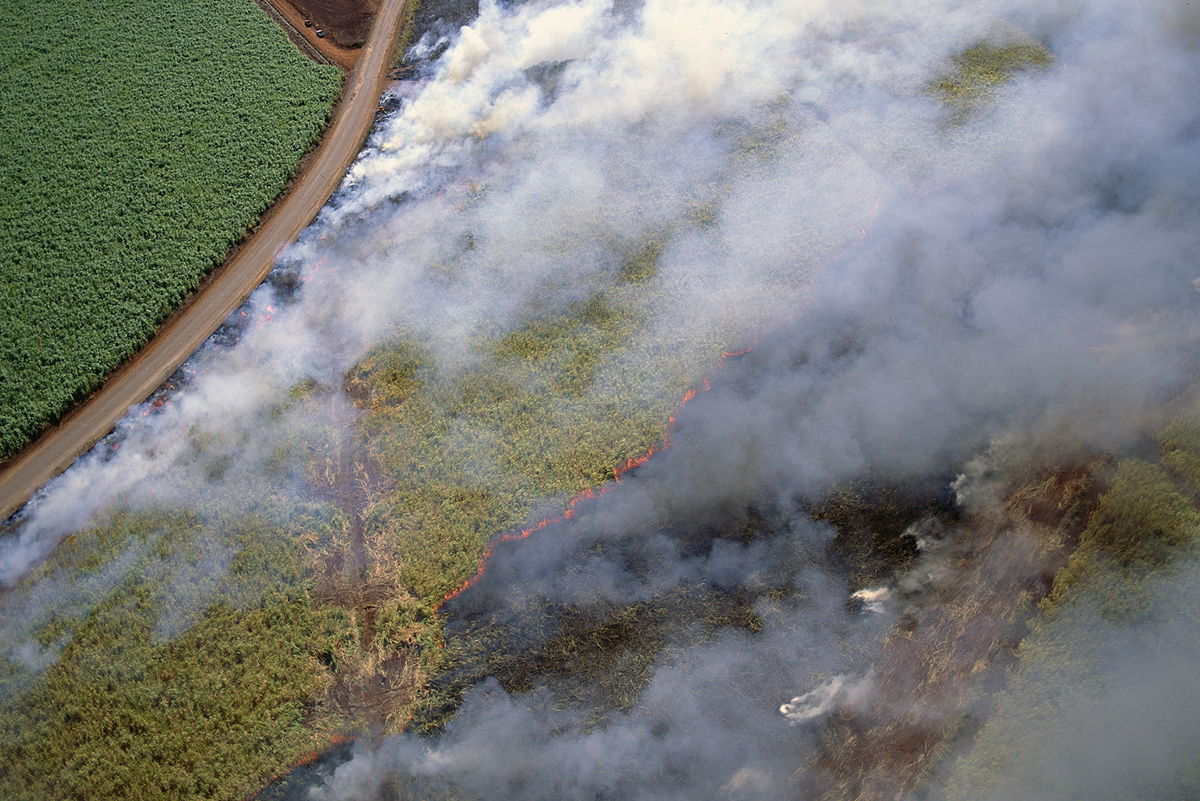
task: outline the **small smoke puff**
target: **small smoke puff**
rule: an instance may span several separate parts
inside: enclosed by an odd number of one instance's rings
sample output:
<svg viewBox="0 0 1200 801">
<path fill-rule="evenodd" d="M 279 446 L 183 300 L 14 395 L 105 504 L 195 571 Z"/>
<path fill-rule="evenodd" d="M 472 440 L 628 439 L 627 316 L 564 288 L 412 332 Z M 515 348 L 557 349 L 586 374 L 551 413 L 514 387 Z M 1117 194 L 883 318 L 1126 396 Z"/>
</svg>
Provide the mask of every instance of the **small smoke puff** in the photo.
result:
<svg viewBox="0 0 1200 801">
<path fill-rule="evenodd" d="M 934 553 L 947 547 L 949 533 L 942 521 L 936 518 L 927 518 L 909 525 L 904 532 L 903 537 L 910 538 L 914 541 L 919 553 L 924 554 Z"/>
<path fill-rule="evenodd" d="M 911 525 L 906 531 L 906 535 L 913 537 L 916 542 L 919 556 L 915 563 L 897 579 L 897 589 L 901 596 L 910 599 L 944 584 L 955 575 L 956 549 L 954 541 L 940 520 L 930 518 Z"/>
<path fill-rule="evenodd" d="M 879 587 L 871 589 L 862 589 L 851 594 L 851 598 L 862 603 L 864 610 L 875 613 L 881 613 L 885 611 L 887 601 L 891 599 L 893 592 L 889 587 Z"/>
<path fill-rule="evenodd" d="M 504 92 L 494 100 L 490 114 L 475 125 L 475 134 L 481 136 L 508 129 L 518 122 L 531 116 L 536 109 L 539 102 L 539 91 L 532 87 L 525 87 Z"/>
<path fill-rule="evenodd" d="M 27 670 L 39 672 L 57 661 L 61 645 L 55 647 L 45 648 L 32 641 L 28 641 L 19 644 L 9 650 L 7 655 Z"/>
<path fill-rule="evenodd" d="M 770 775 L 758 768 L 747 766 L 737 771 L 724 787 L 725 791 L 735 797 L 746 796 L 753 798 L 763 797 L 768 792 L 773 788 L 773 781 Z"/>
<path fill-rule="evenodd" d="M 1009 433 L 992 439 L 987 449 L 968 460 L 962 468 L 962 472 L 951 482 L 950 488 L 954 493 L 956 502 L 961 508 L 970 511 L 991 507 L 998 499 L 1003 489 L 1000 485 L 1012 466 L 1021 445 L 1014 434 Z"/>
<path fill-rule="evenodd" d="M 815 719 L 824 715 L 833 709 L 847 682 L 847 677 L 842 674 L 831 679 L 824 684 L 802 695 L 794 697 L 788 702 L 780 706 L 779 712 L 793 724 L 799 723 Z"/>
<path fill-rule="evenodd" d="M 793 725 L 817 719 L 839 708 L 859 708 L 867 703 L 873 691 L 873 680 L 869 674 L 858 680 L 852 680 L 848 675 L 840 674 L 805 694 L 794 697 L 788 702 L 780 706 L 779 711 Z"/>
</svg>

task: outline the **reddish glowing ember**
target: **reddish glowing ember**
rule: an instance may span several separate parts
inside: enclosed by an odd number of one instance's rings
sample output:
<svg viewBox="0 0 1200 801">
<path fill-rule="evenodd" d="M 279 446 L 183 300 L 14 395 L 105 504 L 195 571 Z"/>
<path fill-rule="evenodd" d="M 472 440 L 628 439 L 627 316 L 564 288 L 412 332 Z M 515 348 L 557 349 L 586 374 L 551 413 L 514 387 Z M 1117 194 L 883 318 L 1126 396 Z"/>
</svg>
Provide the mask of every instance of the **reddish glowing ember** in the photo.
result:
<svg viewBox="0 0 1200 801">
<path fill-rule="evenodd" d="M 306 767 L 317 761 L 325 752 L 337 747 L 354 742 L 355 737 L 335 734 L 330 736 L 328 744 L 323 751 L 311 750 L 295 761 L 285 770 L 278 772 L 269 779 L 265 785 L 269 786 L 279 780 L 296 769 Z M 254 792 L 247 798 L 252 799 L 258 798 L 263 788 Z"/>
<path fill-rule="evenodd" d="M 493 554 L 496 546 L 503 543 L 527 538 L 535 532 L 557 523 L 572 519 L 575 514 L 575 505 L 581 500 L 595 498 L 611 490 L 611 485 L 605 485 L 597 489 L 588 488 L 579 493 L 570 500 L 562 515 L 544 519 L 532 526 L 517 532 L 507 532 L 492 540 L 485 549 L 480 559 L 476 572 L 460 586 L 443 597 L 439 609 L 449 601 L 476 584 L 484 575 L 487 563 Z"/>
<path fill-rule="evenodd" d="M 256 331 L 273 322 L 276 309 L 271 305 L 265 306 L 265 312 L 257 316 L 252 327 L 252 331 Z"/>
</svg>

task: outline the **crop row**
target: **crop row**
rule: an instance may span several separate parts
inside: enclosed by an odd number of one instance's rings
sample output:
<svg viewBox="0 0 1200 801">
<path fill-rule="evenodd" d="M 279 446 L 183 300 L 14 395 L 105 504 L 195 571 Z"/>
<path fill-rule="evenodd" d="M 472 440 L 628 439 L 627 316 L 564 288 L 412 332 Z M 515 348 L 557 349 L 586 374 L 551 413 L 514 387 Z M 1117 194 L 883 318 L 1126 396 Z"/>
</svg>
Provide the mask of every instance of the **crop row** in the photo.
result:
<svg viewBox="0 0 1200 801">
<path fill-rule="evenodd" d="M 205 4 L 202 15 L 187 5 L 137 1 L 85 0 L 67 4 L 36 0 L 20 14 L 0 19 L 0 284 L 0 458 L 10 454 L 89 392 L 139 347 L 270 205 L 323 127 L 341 82 L 338 70 L 307 62 L 250 0 L 220 0 Z"/>
</svg>

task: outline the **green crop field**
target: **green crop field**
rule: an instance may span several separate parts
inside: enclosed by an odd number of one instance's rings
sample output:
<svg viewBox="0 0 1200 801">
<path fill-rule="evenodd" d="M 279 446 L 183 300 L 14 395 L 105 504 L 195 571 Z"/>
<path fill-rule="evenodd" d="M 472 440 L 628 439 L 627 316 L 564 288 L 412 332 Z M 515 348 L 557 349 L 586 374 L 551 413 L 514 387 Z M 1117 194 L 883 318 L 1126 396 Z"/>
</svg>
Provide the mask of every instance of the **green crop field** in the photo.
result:
<svg viewBox="0 0 1200 801">
<path fill-rule="evenodd" d="M 308 62 L 251 0 L 219 0 L 199 6 L 143 0 L 82 0 L 70 3 L 35 0 L 20 4 L 7 3 L 0 21 L 0 318 L 0 458 L 9 455 L 89 392 L 141 345 L 271 204 L 323 127 L 341 84 L 338 70 Z"/>
<path fill-rule="evenodd" d="M 278 473 L 246 487 L 246 498 L 216 498 L 203 515 L 171 513 L 118 514 L 104 525 L 70 539 L 9 600 L 16 603 L 43 586 L 70 585 L 78 601 L 30 621 L 14 621 L 1 639 L 17 641 L 29 636 L 58 657 L 42 672 L 11 658 L 0 660 L 0 762 L 16 767 L 0 774 L 0 797 L 87 799 L 98 789 L 132 799 L 240 798 L 337 733 L 403 726 L 426 674 L 441 662 L 441 626 L 435 612 L 442 596 L 471 575 L 490 536 L 522 525 L 538 505 L 610 479 L 613 469 L 660 438 L 684 388 L 721 358 L 719 343 L 647 343 L 635 335 L 655 294 L 632 280 L 562 313 L 538 318 L 519 330 L 475 343 L 490 366 L 448 376 L 416 342 L 398 339 L 369 354 L 347 377 L 346 387 L 364 414 L 357 432 L 314 426 L 280 447 Z M 328 409 L 340 393 L 308 383 L 295 388 L 287 403 L 291 408 Z M 298 465 L 316 502 L 288 501 L 273 489 Z M 337 500 L 348 484 L 367 487 L 350 505 Z M 366 564 L 354 566 L 356 528 L 361 534 Z M 381 698 L 368 692 L 381 679 L 395 691 Z M 607 371 L 614 363 L 638 365 L 638 370 Z M 349 450 L 350 476 L 340 456 Z"/>
</svg>

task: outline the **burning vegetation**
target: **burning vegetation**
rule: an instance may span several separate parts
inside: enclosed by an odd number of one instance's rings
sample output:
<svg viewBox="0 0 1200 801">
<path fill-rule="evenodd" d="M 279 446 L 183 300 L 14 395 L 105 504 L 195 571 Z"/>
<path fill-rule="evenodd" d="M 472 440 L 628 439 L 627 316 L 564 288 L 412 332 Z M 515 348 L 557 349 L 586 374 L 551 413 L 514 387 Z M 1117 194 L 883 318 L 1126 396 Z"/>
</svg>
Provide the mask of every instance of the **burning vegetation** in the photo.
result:
<svg viewBox="0 0 1200 801">
<path fill-rule="evenodd" d="M 932 20 L 901 2 L 849 23 L 830 10 L 652 2 L 630 9 L 583 3 L 484 7 L 471 28 L 417 45 L 415 78 L 286 274 L 261 293 L 267 316 L 233 326 L 230 347 L 197 360 L 195 376 L 131 430 L 109 460 L 78 472 L 115 507 L 63 508 L 61 492 L 20 523 L 24 535 L 74 525 L 72 536 L 30 575 L 5 589 L 0 756 L 0 792 L 19 798 L 86 798 L 98 789 L 131 798 L 492 799 L 1010 799 L 1004 778 L 1034 766 L 1027 798 L 1064 783 L 1047 744 L 1071 741 L 1056 720 L 1109 725 L 1134 673 L 1112 654 L 1129 635 L 1165 667 L 1138 698 L 1188 690 L 1184 657 L 1159 635 L 1194 633 L 1165 609 L 1192 609 L 1200 440 L 1190 399 L 1195 353 L 1190 183 L 1161 180 L 1194 148 L 1186 126 L 1148 114 L 1144 129 L 1105 117 L 1091 74 L 1123 63 L 1080 46 L 1071 23 L 1017 2 L 1011 12 L 1040 42 L 949 6 Z M 1130 797 L 1193 787 L 1194 762 L 1133 775 Z M 1131 278 L 1123 241 L 1155 242 L 1155 263 Z M 1106 35 L 1141 22 L 1096 8 Z"/>
</svg>

